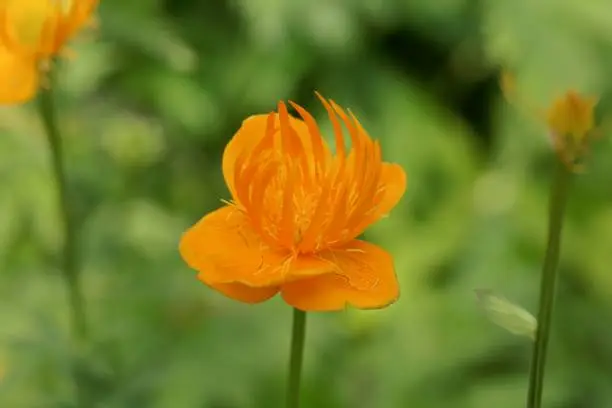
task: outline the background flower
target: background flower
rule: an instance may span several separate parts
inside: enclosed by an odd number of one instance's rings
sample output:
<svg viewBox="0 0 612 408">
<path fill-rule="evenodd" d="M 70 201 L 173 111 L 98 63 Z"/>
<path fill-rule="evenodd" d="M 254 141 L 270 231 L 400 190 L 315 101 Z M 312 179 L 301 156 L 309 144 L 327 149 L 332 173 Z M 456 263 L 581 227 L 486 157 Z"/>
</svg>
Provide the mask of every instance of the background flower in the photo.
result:
<svg viewBox="0 0 612 408">
<path fill-rule="evenodd" d="M 99 0 L 3 0 L 0 5 L 0 104 L 20 103 L 32 98 L 40 84 L 40 76 L 45 74 L 46 66 L 51 63 L 51 59 L 64 51 L 67 44 L 90 20 Z"/>
</svg>

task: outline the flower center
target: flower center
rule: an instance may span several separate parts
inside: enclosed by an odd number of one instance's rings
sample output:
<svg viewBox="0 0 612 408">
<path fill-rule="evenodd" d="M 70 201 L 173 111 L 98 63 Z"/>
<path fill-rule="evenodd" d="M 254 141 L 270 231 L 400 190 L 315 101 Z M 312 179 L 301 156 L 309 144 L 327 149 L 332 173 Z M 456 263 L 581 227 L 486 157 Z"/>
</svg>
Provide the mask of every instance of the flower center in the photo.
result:
<svg viewBox="0 0 612 408">
<path fill-rule="evenodd" d="M 257 146 L 236 161 L 235 178 L 237 200 L 247 213 L 255 229 L 267 243 L 298 253 L 311 253 L 342 244 L 358 236 L 373 220 L 374 214 L 384 193 L 380 183 L 382 165 L 380 146 L 369 138 L 355 120 L 351 122 L 340 108 L 334 107 L 349 131 L 352 143 L 350 151 L 346 150 L 340 125 L 331 107 L 327 105 L 335 130 L 337 153 L 332 157 L 312 119 L 305 111 L 299 111 L 309 129 L 300 133 L 292 126 L 285 105 L 279 105 L 279 113 L 269 115 L 266 133 Z"/>
</svg>

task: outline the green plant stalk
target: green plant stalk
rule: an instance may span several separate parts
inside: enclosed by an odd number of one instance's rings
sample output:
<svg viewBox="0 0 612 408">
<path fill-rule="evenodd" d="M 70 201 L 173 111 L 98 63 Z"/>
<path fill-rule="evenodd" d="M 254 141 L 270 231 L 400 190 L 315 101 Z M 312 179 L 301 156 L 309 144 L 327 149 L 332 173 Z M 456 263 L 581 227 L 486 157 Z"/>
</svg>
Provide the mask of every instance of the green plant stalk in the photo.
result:
<svg viewBox="0 0 612 408">
<path fill-rule="evenodd" d="M 61 136 L 57 122 L 52 84 L 45 89 L 41 90 L 39 97 L 39 111 L 48 141 L 52 157 L 52 169 L 58 192 L 62 226 L 64 237 L 62 251 L 62 271 L 68 294 L 68 298 L 71 315 L 71 327 L 75 340 L 81 343 L 87 338 L 87 325 L 84 307 L 84 299 L 81 288 L 80 274 L 78 262 L 77 241 L 75 225 L 68 194 L 68 189 L 66 173 L 64 165 L 64 157 Z M 51 83 L 51 73 L 49 73 L 49 80 Z"/>
<path fill-rule="evenodd" d="M 560 249 L 563 221 L 571 176 L 571 172 L 559 159 L 555 174 L 555 178 L 551 190 L 549 212 L 548 240 L 541 278 L 540 289 L 540 301 L 537 319 L 538 323 L 531 362 L 527 403 L 527 408 L 540 408 L 541 404 L 548 343 L 552 319 L 558 265 L 559 261 Z"/>
<path fill-rule="evenodd" d="M 302 369 L 306 328 L 306 312 L 294 308 L 293 316 L 292 332 L 288 382 L 287 395 L 287 408 L 298 408 L 299 406 L 301 373 Z"/>
<path fill-rule="evenodd" d="M 81 286 L 75 223 L 68 195 L 68 188 L 61 137 L 57 121 L 52 84 L 52 72 L 49 72 L 49 83 L 47 88 L 40 91 L 38 105 L 40 114 L 48 141 L 52 160 L 52 169 L 57 188 L 59 199 L 60 215 L 64 236 L 61 256 L 62 260 L 62 272 L 67 292 L 70 315 L 70 325 L 77 352 L 80 353 L 85 345 L 88 335 L 88 330 L 85 309 L 85 304 Z M 75 359 L 72 372 L 76 388 L 76 395 L 79 407 L 88 408 L 92 406 L 86 388 L 82 370 L 78 359 Z"/>
</svg>

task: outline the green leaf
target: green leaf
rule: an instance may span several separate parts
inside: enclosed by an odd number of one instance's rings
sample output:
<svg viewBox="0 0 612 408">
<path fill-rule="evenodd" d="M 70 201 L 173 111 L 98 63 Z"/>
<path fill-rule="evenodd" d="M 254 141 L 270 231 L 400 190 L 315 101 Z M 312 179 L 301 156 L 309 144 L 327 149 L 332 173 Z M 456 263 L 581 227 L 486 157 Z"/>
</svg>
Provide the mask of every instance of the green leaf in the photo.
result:
<svg viewBox="0 0 612 408">
<path fill-rule="evenodd" d="M 487 315 L 492 322 L 516 335 L 525 336 L 534 339 L 537 327 L 537 321 L 535 317 L 526 310 L 502 297 L 497 295 L 490 290 L 484 289 L 477 289 L 475 291 L 480 304 L 484 309 Z"/>
</svg>

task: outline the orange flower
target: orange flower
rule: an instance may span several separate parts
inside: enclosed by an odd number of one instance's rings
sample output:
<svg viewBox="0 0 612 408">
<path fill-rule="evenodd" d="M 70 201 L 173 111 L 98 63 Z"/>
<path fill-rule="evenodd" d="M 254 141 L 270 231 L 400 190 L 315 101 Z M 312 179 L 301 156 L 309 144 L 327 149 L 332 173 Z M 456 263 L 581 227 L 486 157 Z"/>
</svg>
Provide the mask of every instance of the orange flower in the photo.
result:
<svg viewBox="0 0 612 408">
<path fill-rule="evenodd" d="M 503 71 L 500 82 L 502 90 L 507 99 L 529 113 L 537 112 L 537 118 L 546 123 L 551 135 L 555 150 L 561 160 L 573 171 L 579 171 L 583 167 L 578 163 L 585 155 L 593 138 L 597 134 L 595 127 L 594 111 L 597 103 L 597 98 L 585 96 L 573 90 L 569 90 L 552 102 L 547 110 L 534 109 L 529 102 L 521 98 L 516 89 L 516 81 L 513 75 Z"/>
<path fill-rule="evenodd" d="M 31 99 L 38 89 L 40 82 L 40 73 L 46 69 L 50 59 L 62 52 L 65 45 L 89 20 L 98 3 L 98 0 L 3 0 L 0 5 L 0 104 L 20 103 Z"/>
<path fill-rule="evenodd" d="M 356 239 L 366 228 L 388 213 L 398 202 L 406 189 L 406 176 L 401 166 L 382 162 L 379 142 L 372 140 L 355 117 L 331 101 L 327 101 L 317 94 L 327 111 L 334 129 L 336 153 L 332 154 L 312 116 L 304 108 L 290 102 L 303 120 L 290 117 L 284 102 L 278 103 L 278 113 L 252 116 L 245 121 L 225 149 L 222 166 L 225 179 L 233 198 L 231 203 L 205 216 L 184 234 L 180 243 L 180 252 L 187 264 L 198 272 L 198 279 L 230 298 L 249 303 L 263 302 L 280 292 L 287 303 L 299 309 L 309 311 L 341 310 L 348 304 L 358 308 L 381 308 L 397 300 L 399 291 L 391 255 L 378 246 Z M 341 124 L 347 128 L 352 146 L 346 147 Z"/>
<path fill-rule="evenodd" d="M 553 102 L 547 113 L 547 122 L 551 130 L 557 134 L 562 135 L 566 135 L 576 141 L 584 139 L 589 132 L 594 128 L 594 108 L 597 102 L 596 98 L 583 96 L 574 91 L 570 90 L 564 95 Z"/>
<path fill-rule="evenodd" d="M 554 101 L 546 113 L 546 117 L 548 126 L 551 131 L 554 144 L 559 156 L 567 166 L 576 171 L 582 170 L 582 166 L 578 163 L 585 155 L 588 149 L 590 143 L 594 135 L 594 109 L 597 102 L 596 98 L 583 96 L 574 91 L 570 90 L 564 95 Z"/>
</svg>

